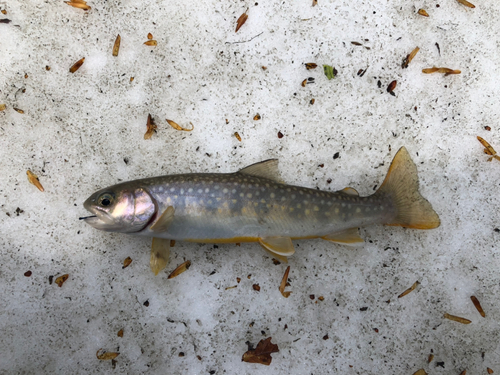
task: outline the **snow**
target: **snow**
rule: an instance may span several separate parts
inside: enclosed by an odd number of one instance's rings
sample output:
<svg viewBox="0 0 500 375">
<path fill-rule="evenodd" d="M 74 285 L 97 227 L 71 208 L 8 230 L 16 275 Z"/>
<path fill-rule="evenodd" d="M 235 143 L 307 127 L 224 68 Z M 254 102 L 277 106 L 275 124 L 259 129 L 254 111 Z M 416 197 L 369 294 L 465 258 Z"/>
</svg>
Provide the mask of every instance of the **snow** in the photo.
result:
<svg viewBox="0 0 500 375">
<path fill-rule="evenodd" d="M 486 366 L 500 372 L 499 324 L 500 262 L 498 249 L 500 164 L 496 159 L 489 164 L 476 135 L 500 150 L 498 127 L 500 87 L 498 82 L 500 11 L 494 0 L 481 0 L 473 10 L 451 0 L 440 2 L 326 1 L 311 2 L 129 1 L 87 2 L 92 8 L 88 13 L 59 1 L 24 0 L 0 4 L 11 24 L 0 23 L 0 103 L 8 106 L 0 115 L 0 300 L 0 373 L 294 374 L 412 374 L 422 367 L 430 374 L 486 373 Z M 231 172 L 264 159 L 279 158 L 282 176 L 288 183 L 334 191 L 350 185 L 366 196 L 382 182 L 394 154 L 405 145 L 418 166 L 422 193 L 439 213 L 442 223 L 437 230 L 421 231 L 391 227 L 369 227 L 360 231 L 367 245 L 353 249 L 320 240 L 295 241 L 296 253 L 290 260 L 290 298 L 284 299 L 278 289 L 287 264 L 275 265 L 259 245 L 175 243 L 167 269 L 155 277 L 149 269 L 150 239 L 97 231 L 77 219 L 87 213 L 81 204 L 91 193 L 103 187 L 135 178 L 186 172 Z M 255 345 L 270 335 L 279 348 L 269 367 L 240 362 L 249 342 Z M 435 66 L 462 70 L 460 75 L 422 74 L 422 69 Z M 143 140 L 148 113 L 155 119 L 159 130 L 150 140 Z M 95 358 L 99 348 L 120 353 L 115 364 Z M 188 258 L 192 264 L 188 271 L 168 281 L 169 273 Z M 27 181 L 26 170 L 36 173 L 46 191 L 42 193 Z M 421 49 L 405 71 L 401 67 L 402 59 L 418 45 Z M 165 123 L 168 118 L 183 126 L 195 125 L 192 132 L 178 132 Z M 472 320 L 468 326 L 442 318 L 445 312 Z M 333 65 L 339 72 L 335 79 L 327 80 L 321 65 Z M 469 298 L 477 296 L 487 315 L 482 319 Z M 111 55 L 116 34 L 122 35 L 119 57 Z M 248 20 L 236 34 L 236 20 L 248 8 Z M 70 277 L 61 288 L 48 280 L 67 273 Z M 158 42 L 156 47 L 143 46 L 149 31 Z M 86 62 L 72 75 L 68 69 L 83 56 Z M 396 297 L 418 280 L 421 284 L 407 296 Z M 385 91 L 392 80 L 398 80 L 394 97 Z M 123 260 L 130 255 L 134 262 L 122 270 Z M 319 64 L 313 71 L 304 69 L 307 62 Z M 425 8 L 431 17 L 418 16 L 419 8 Z M 302 80 L 312 77 L 315 82 L 302 87 Z M 356 72 L 368 68 L 363 78 Z"/>
</svg>

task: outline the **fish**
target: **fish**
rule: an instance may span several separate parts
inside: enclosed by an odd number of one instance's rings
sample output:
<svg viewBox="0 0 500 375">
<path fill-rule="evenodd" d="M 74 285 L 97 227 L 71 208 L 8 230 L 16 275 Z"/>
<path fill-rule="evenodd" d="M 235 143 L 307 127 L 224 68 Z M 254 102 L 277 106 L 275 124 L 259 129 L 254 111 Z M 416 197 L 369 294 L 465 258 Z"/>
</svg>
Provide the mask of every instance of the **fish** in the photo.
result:
<svg viewBox="0 0 500 375">
<path fill-rule="evenodd" d="M 256 242 L 278 259 L 284 261 L 295 252 L 292 240 L 318 238 L 340 244 L 355 246 L 364 243 L 358 232 L 358 228 L 378 224 L 419 229 L 432 229 L 440 226 L 440 219 L 430 203 L 420 194 L 417 168 L 404 146 L 395 155 L 384 181 L 373 195 L 361 197 L 355 189 L 349 187 L 339 191 L 333 192 L 285 184 L 279 175 L 277 158 L 253 164 L 234 173 L 201 173 L 179 174 L 140 179 L 121 183 L 100 190 L 92 194 L 82 206 L 93 215 L 80 218 L 92 227 L 104 231 L 125 233 L 153 238 L 150 262 L 151 270 L 157 275 L 167 264 L 170 251 L 170 240 L 206 243 L 229 243 Z"/>
</svg>

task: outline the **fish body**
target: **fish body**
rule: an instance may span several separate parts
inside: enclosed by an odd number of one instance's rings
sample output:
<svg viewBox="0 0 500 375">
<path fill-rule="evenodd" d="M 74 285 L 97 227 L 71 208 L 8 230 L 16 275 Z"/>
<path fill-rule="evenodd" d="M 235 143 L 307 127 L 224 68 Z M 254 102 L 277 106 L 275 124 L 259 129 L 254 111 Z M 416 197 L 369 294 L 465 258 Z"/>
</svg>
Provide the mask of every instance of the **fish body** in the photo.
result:
<svg viewBox="0 0 500 375">
<path fill-rule="evenodd" d="M 84 207 L 96 216 L 85 218 L 87 223 L 101 230 L 127 233 L 161 239 L 201 242 L 258 242 L 275 255 L 288 256 L 294 253 L 291 239 L 318 238 L 351 245 L 362 241 L 357 232 L 357 228 L 375 224 L 396 225 L 421 229 L 430 229 L 439 226 L 439 218 L 427 200 L 419 194 L 416 167 L 405 148 L 401 148 L 395 158 L 384 182 L 375 194 L 362 198 L 351 187 L 334 193 L 285 184 L 279 178 L 276 160 L 270 160 L 252 165 L 234 173 L 217 174 L 209 173 L 169 175 L 126 182 L 100 190 L 86 200 Z"/>
</svg>

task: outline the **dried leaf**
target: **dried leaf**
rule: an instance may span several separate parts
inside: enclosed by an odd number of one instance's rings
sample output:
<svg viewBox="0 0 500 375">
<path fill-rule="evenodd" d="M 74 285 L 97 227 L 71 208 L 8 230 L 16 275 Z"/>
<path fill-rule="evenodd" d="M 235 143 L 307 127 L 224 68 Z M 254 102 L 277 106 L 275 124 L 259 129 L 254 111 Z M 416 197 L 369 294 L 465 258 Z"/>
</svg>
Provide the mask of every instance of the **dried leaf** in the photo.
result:
<svg viewBox="0 0 500 375">
<path fill-rule="evenodd" d="M 225 290 L 233 289 L 237 287 L 237 285 L 233 285 L 235 286 L 226 287 Z"/>
<path fill-rule="evenodd" d="M 75 73 L 83 64 L 85 60 L 85 58 L 83 58 L 79 60 L 69 68 L 70 73 Z"/>
<path fill-rule="evenodd" d="M 191 262 L 188 260 L 177 267 L 168 277 L 168 279 L 170 279 L 178 276 L 182 273 L 189 269 Z"/>
<path fill-rule="evenodd" d="M 243 25 L 246 21 L 247 21 L 248 17 L 247 13 L 245 12 L 238 18 L 237 23 L 236 29 L 235 32 L 239 32 L 238 31 Z M 248 9 L 247 10 L 248 12 Z"/>
<path fill-rule="evenodd" d="M 7 14 L 7 10 L 3 9 L 1 11 L 2 14 L 6 15 Z"/>
<path fill-rule="evenodd" d="M 144 135 L 144 139 L 146 140 L 151 138 L 154 132 L 155 134 L 157 127 L 157 125 L 155 125 L 154 121 L 152 118 L 150 114 L 148 114 L 147 125 L 147 130 L 145 134 Z"/>
<path fill-rule="evenodd" d="M 150 33 L 149 32 L 147 36 L 148 40 L 149 40 L 153 39 L 153 35 Z"/>
<path fill-rule="evenodd" d="M 51 69 L 51 67 L 47 65 L 46 68 L 45 66 L 46 71 L 50 71 Z"/>
<path fill-rule="evenodd" d="M 157 46 L 157 41 L 155 40 L 149 40 L 145 42 L 144 41 L 144 45 L 151 46 Z"/>
<path fill-rule="evenodd" d="M 283 138 L 284 135 L 283 134 L 281 131 L 278 131 L 278 135 L 277 133 L 279 139 Z"/>
<path fill-rule="evenodd" d="M 500 161 L 500 157 L 498 156 L 496 152 L 493 148 L 489 143 L 479 136 L 477 136 L 477 138 L 485 148 L 484 151 L 484 153 L 491 156 L 488 160 L 489 161 L 490 161 L 494 158 Z"/>
<path fill-rule="evenodd" d="M 121 42 L 121 38 L 119 34 L 117 36 L 114 44 L 113 49 L 112 55 L 116 57 L 119 53 L 120 44 Z"/>
<path fill-rule="evenodd" d="M 80 0 L 73 0 L 71 1 L 63 1 L 67 4 L 74 7 L 85 10 L 86 11 L 91 9 L 91 7 L 86 4 L 86 1 Z"/>
<path fill-rule="evenodd" d="M 475 296 L 472 296 L 470 297 L 474 305 L 480 314 L 483 318 L 485 317 L 485 313 L 481 306 L 479 301 L 478 300 Z"/>
<path fill-rule="evenodd" d="M 134 81 L 134 77 L 130 77 L 130 82 L 133 82 Z"/>
<path fill-rule="evenodd" d="M 118 337 L 123 337 L 124 330 L 122 329 L 120 329 L 117 334 Z"/>
<path fill-rule="evenodd" d="M 260 114 L 257 113 L 254 117 L 253 120 L 256 121 L 260 120 L 261 118 Z"/>
<path fill-rule="evenodd" d="M 283 297 L 287 298 L 290 296 L 291 292 L 292 291 L 289 291 L 285 292 L 285 288 L 288 280 L 288 275 L 290 270 L 290 266 L 288 266 L 285 272 L 280 285 L 279 290 L 283 296 Z"/>
<path fill-rule="evenodd" d="M 305 65 L 307 70 L 315 69 L 317 66 L 317 64 L 315 63 L 306 63 Z"/>
<path fill-rule="evenodd" d="M 357 42 L 355 41 L 351 41 L 351 44 L 354 45 L 358 46 L 362 46 L 362 43 Z"/>
<path fill-rule="evenodd" d="M 416 289 L 416 288 L 419 284 L 419 283 L 417 280 L 413 285 L 398 296 L 398 298 L 401 298 L 405 296 L 411 292 L 412 291 Z"/>
<path fill-rule="evenodd" d="M 55 283 L 60 287 L 62 287 L 63 283 L 69 278 L 69 274 L 65 274 L 61 276 L 60 275 L 57 279 L 56 277 Z"/>
<path fill-rule="evenodd" d="M 6 108 L 6 104 L 0 104 L 0 111 L 4 111 Z"/>
<path fill-rule="evenodd" d="M 419 9 L 418 12 L 418 14 L 422 16 L 429 17 L 429 14 L 425 11 L 427 10 L 421 9 Z"/>
<path fill-rule="evenodd" d="M 44 188 L 43 187 L 39 181 L 38 176 L 33 173 L 29 170 L 25 173 L 27 173 L 28 179 L 30 183 L 34 185 L 42 192 L 44 192 Z"/>
<path fill-rule="evenodd" d="M 270 365 L 272 360 L 271 354 L 274 353 L 279 352 L 278 345 L 270 343 L 272 339 L 270 336 L 269 338 L 260 340 L 255 350 L 249 350 L 243 354 L 242 361 L 250 363 L 254 363 L 266 365 Z"/>
<path fill-rule="evenodd" d="M 446 77 L 447 76 L 451 74 L 459 74 L 462 72 L 459 70 L 453 70 L 448 68 L 442 67 L 441 68 L 433 67 L 431 68 L 427 68 L 422 70 L 422 72 L 426 74 L 436 73 L 444 73 Z"/>
<path fill-rule="evenodd" d="M 124 269 L 128 267 L 132 262 L 132 259 L 129 257 L 128 257 L 124 260 L 122 269 Z"/>
<path fill-rule="evenodd" d="M 463 370 L 460 374 L 461 375 L 466 375 L 467 370 Z"/>
<path fill-rule="evenodd" d="M 465 0 L 456 0 L 463 5 L 468 7 L 471 8 L 476 8 L 474 7 L 476 6 L 471 3 Z"/>
<path fill-rule="evenodd" d="M 387 89 L 387 93 L 388 92 L 393 94 L 393 92 L 397 85 L 397 81 L 395 80 L 394 80 L 388 85 Z"/>
<path fill-rule="evenodd" d="M 241 137 L 238 132 L 235 132 L 234 135 L 237 139 L 237 140 L 241 142 L 242 141 Z"/>
<path fill-rule="evenodd" d="M 114 352 L 108 352 L 104 351 L 100 354 L 98 353 L 102 351 L 102 348 L 96 352 L 97 359 L 102 360 L 112 360 L 116 358 L 120 353 Z"/>
<path fill-rule="evenodd" d="M 304 79 L 301 84 L 302 87 L 305 87 L 307 83 L 307 79 Z"/>
<path fill-rule="evenodd" d="M 470 324 L 471 322 L 470 320 L 460 317 L 452 315 L 445 313 L 443 317 L 450 320 L 458 322 L 464 324 Z"/>
<path fill-rule="evenodd" d="M 194 128 L 194 126 L 190 123 L 192 127 L 190 128 L 192 129 L 184 128 L 182 127 L 173 121 L 168 119 L 167 118 L 167 123 L 175 129 L 181 131 L 192 131 Z"/>
<path fill-rule="evenodd" d="M 324 71 L 324 73 L 330 81 L 332 79 L 337 75 L 337 72 L 335 68 L 331 66 L 325 64 L 323 65 Z"/>
<path fill-rule="evenodd" d="M 419 51 L 419 47 L 417 47 L 408 55 L 407 55 L 403 61 L 402 66 L 403 69 L 407 68 L 409 64 L 413 59 Z"/>
<path fill-rule="evenodd" d="M 258 291 L 260 291 L 260 288 L 259 284 L 253 284 L 252 286 L 253 290 Z"/>
<path fill-rule="evenodd" d="M 426 375 L 428 374 L 424 371 L 426 370 L 421 369 L 417 371 L 412 375 Z"/>
<path fill-rule="evenodd" d="M 491 368 L 487 368 L 488 375 L 489 374 L 493 374 L 494 372 Z"/>
<path fill-rule="evenodd" d="M 312 5 L 313 7 L 317 5 L 317 0 L 313 0 Z"/>
<path fill-rule="evenodd" d="M 13 108 L 15 111 L 21 114 L 24 114 L 24 110 L 17 108 Z"/>
<path fill-rule="evenodd" d="M 176 241 L 174 240 L 170 240 L 170 246 L 171 248 L 175 246 Z"/>
<path fill-rule="evenodd" d="M 0 19 L 0 23 L 4 23 L 7 24 L 13 21 L 9 20 L 11 19 L 6 19 L 6 18 L 4 19 Z"/>
<path fill-rule="evenodd" d="M 323 301 L 324 301 L 324 297 L 323 296 L 319 296 L 318 299 L 318 300 Z"/>
<path fill-rule="evenodd" d="M 315 102 L 315 100 L 313 97 L 310 101 L 310 103 L 312 106 Z"/>
<path fill-rule="evenodd" d="M 25 272 L 24 275 L 26 277 L 30 277 L 32 275 L 32 271 L 29 270 Z"/>
<path fill-rule="evenodd" d="M 432 362 L 433 358 L 434 360 L 434 355 L 433 354 L 429 354 L 428 359 L 428 363 Z"/>
</svg>

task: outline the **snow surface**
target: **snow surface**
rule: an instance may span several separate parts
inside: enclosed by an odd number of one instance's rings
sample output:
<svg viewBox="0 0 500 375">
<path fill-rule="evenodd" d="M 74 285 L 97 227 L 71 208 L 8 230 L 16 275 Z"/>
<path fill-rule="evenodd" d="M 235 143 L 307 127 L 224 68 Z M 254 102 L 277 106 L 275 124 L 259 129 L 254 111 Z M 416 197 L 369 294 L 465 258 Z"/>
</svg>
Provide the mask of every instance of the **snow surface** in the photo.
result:
<svg viewBox="0 0 500 375">
<path fill-rule="evenodd" d="M 25 0 L 0 3 L 11 23 L 0 23 L 0 103 L 8 106 L 0 115 L 0 302 L 0 373 L 295 374 L 412 374 L 422 367 L 430 374 L 484 374 L 487 367 L 500 372 L 500 342 L 499 209 L 500 162 L 489 162 L 475 136 L 480 135 L 500 150 L 499 119 L 500 9 L 496 0 L 473 0 L 477 8 L 471 10 L 454 0 L 409 2 L 322 0 L 313 8 L 311 1 L 106 1 L 88 0 L 93 9 L 86 12 L 55 0 Z M 418 165 L 422 191 L 442 218 L 442 227 L 428 232 L 391 227 L 370 227 L 360 231 L 367 244 L 355 250 L 320 240 L 296 241 L 296 254 L 289 260 L 291 296 L 285 300 L 277 289 L 287 265 L 275 265 L 258 244 L 222 245 L 176 243 L 167 269 L 155 278 L 149 269 L 150 240 L 98 231 L 77 219 L 86 213 L 81 204 L 95 190 L 128 179 L 185 172 L 231 172 L 263 159 L 279 158 L 281 174 L 288 183 L 333 191 L 350 185 L 366 196 L 379 186 L 397 149 L 405 145 Z M 248 345 L 270 336 L 279 349 L 269 367 L 240 361 Z M 422 69 L 435 65 L 462 70 L 461 75 L 423 74 Z M 148 113 L 157 121 L 158 133 L 144 141 Z M 169 281 L 168 273 L 189 258 L 191 269 Z M 38 175 L 46 192 L 40 192 L 26 180 L 27 169 Z M 115 362 L 96 360 L 97 349 L 120 353 Z M 195 125 L 191 133 L 177 131 L 166 124 L 167 117 L 184 126 Z M 417 45 L 421 50 L 405 71 L 400 63 Z M 329 81 L 322 72 L 322 63 L 338 69 L 338 77 Z M 472 320 L 468 326 L 442 318 L 445 312 Z M 248 8 L 248 22 L 235 34 L 236 19 Z M 482 319 L 469 299 L 475 294 L 487 314 Z M 119 57 L 110 54 L 117 34 L 122 35 Z M 66 273 L 70 276 L 61 288 L 48 280 Z M 85 56 L 84 66 L 72 75 L 68 68 Z M 421 285 L 401 299 L 396 297 L 418 280 Z M 155 48 L 143 45 L 150 31 L 158 44 Z M 390 81 L 397 80 L 394 97 L 385 91 Z M 121 269 L 125 257 L 134 259 L 129 268 Z M 301 82 L 310 76 L 316 81 L 302 88 Z M 418 16 L 417 9 L 425 8 L 431 17 Z M 318 63 L 316 70 L 305 70 L 307 62 Z M 367 68 L 365 76 L 357 76 L 358 70 Z"/>
</svg>

